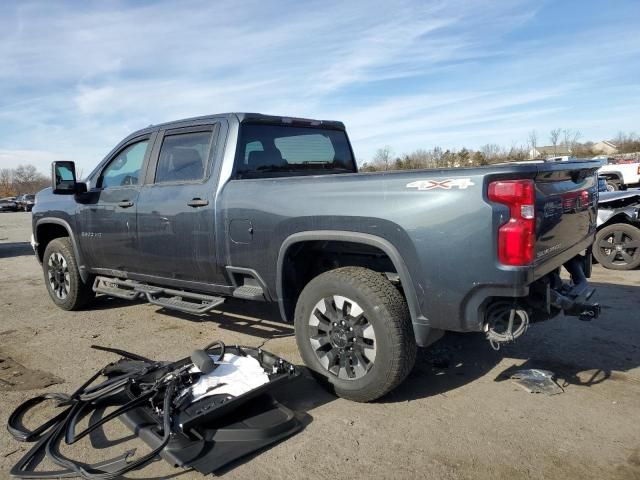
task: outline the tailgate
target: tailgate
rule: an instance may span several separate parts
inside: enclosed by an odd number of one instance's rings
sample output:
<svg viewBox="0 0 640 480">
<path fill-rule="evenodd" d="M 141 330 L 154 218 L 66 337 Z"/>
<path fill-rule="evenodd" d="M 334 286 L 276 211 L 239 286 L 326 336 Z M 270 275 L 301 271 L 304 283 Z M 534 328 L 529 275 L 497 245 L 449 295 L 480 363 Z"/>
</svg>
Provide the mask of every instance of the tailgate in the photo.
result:
<svg viewBox="0 0 640 480">
<path fill-rule="evenodd" d="M 561 163 L 540 165 L 535 179 L 536 191 L 536 228 L 535 263 L 539 264 L 575 246 L 595 232 L 597 212 L 597 168 L 601 165 L 597 162 L 563 162 Z"/>
</svg>

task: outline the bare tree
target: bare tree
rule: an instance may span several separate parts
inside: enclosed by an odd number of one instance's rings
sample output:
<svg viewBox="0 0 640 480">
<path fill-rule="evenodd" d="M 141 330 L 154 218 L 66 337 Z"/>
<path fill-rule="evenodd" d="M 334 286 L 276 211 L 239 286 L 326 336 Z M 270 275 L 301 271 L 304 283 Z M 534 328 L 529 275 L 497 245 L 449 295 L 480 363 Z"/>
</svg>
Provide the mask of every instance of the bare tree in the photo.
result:
<svg viewBox="0 0 640 480">
<path fill-rule="evenodd" d="M 2 168 L 0 171 L 0 198 L 17 195 L 12 181 L 13 174 L 12 170 L 7 168 Z"/>
<path fill-rule="evenodd" d="M 627 133 L 620 131 L 617 135 L 613 142 L 618 148 L 618 153 L 634 153 L 640 151 L 640 137 L 634 132 Z"/>
<path fill-rule="evenodd" d="M 531 155 L 530 153 L 531 158 L 535 158 L 537 155 L 536 151 L 538 139 L 536 130 L 535 129 L 531 131 L 530 131 L 528 135 L 528 142 L 530 147 Z"/>
<path fill-rule="evenodd" d="M 46 186 L 49 180 L 32 165 L 19 165 L 13 172 L 13 184 L 17 192 L 21 194 L 24 193 L 34 193 L 40 190 Z"/>
<path fill-rule="evenodd" d="M 579 141 L 582 137 L 582 135 L 580 131 L 579 130 L 575 130 L 572 135 L 570 139 L 570 143 L 571 151 L 573 152 L 577 149 L 579 145 Z"/>
<path fill-rule="evenodd" d="M 550 142 L 553 146 L 554 148 L 554 155 L 557 155 L 557 147 L 560 136 L 562 130 L 559 128 L 555 128 L 557 129 L 552 129 L 550 132 Z"/>
<path fill-rule="evenodd" d="M 488 164 L 496 163 L 502 160 L 505 156 L 505 151 L 500 145 L 496 144 L 486 144 L 481 147 L 480 150 Z"/>
<path fill-rule="evenodd" d="M 42 176 L 36 169 L 33 165 L 19 165 L 14 171 L 14 182 L 19 183 L 30 183 Z"/>
<path fill-rule="evenodd" d="M 632 134 L 630 135 L 620 130 L 613 141 L 614 145 L 621 146 L 627 143 L 627 142 L 632 139 L 630 138 Z"/>
<path fill-rule="evenodd" d="M 390 164 L 392 160 L 393 152 L 390 146 L 387 145 L 382 148 L 379 148 L 376 152 L 374 156 L 373 161 L 374 166 L 380 167 L 384 170 L 388 170 Z"/>
<path fill-rule="evenodd" d="M 581 133 L 579 130 L 565 129 L 562 131 L 563 137 L 563 145 L 573 154 L 577 148 L 578 141 L 581 137 Z"/>
</svg>

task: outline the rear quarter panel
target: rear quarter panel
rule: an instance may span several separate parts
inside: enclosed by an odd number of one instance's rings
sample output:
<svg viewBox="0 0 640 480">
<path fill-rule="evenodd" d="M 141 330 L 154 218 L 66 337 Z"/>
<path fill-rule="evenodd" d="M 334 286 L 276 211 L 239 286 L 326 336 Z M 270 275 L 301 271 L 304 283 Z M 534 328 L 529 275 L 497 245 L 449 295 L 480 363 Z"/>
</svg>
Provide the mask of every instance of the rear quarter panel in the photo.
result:
<svg viewBox="0 0 640 480">
<path fill-rule="evenodd" d="M 246 220 L 253 226 L 253 237 L 249 243 L 237 243 L 227 238 L 224 256 L 228 265 L 253 268 L 259 272 L 275 298 L 277 273 L 277 258 L 280 247 L 287 237 L 298 232 L 324 230 L 334 230 L 365 233 L 383 238 L 395 246 L 402 257 L 411 276 L 419 305 L 418 320 L 436 327 L 456 330 L 477 329 L 477 325 L 467 325 L 464 312 L 465 300 L 476 289 L 485 289 L 489 295 L 495 287 L 514 295 L 526 294 L 522 287 L 531 272 L 499 266 L 496 261 L 495 234 L 500 218 L 485 198 L 485 184 L 492 169 L 467 169 L 335 175 L 248 180 L 232 180 L 225 185 L 220 198 L 222 228 L 226 231 L 233 220 Z M 501 170 L 501 175 L 535 175 L 535 167 Z"/>
</svg>

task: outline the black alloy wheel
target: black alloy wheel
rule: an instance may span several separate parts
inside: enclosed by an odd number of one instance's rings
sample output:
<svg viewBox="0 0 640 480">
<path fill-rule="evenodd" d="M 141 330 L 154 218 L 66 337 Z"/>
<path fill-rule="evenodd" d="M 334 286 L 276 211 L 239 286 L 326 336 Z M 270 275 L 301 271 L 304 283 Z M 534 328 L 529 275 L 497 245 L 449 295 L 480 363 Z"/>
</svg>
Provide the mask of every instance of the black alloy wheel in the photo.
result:
<svg viewBox="0 0 640 480">
<path fill-rule="evenodd" d="M 593 252 L 596 259 L 605 268 L 617 270 L 630 270 L 640 266 L 640 229 L 632 225 L 620 223 L 607 226 L 597 233 Z"/>
</svg>

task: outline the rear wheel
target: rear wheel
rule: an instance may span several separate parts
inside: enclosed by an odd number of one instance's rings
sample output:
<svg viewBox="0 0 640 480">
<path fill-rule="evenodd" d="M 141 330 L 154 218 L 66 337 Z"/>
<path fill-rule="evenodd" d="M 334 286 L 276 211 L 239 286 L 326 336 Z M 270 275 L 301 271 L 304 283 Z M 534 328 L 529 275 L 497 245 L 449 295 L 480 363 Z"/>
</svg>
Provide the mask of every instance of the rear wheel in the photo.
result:
<svg viewBox="0 0 640 480">
<path fill-rule="evenodd" d="M 607 191 L 611 192 L 620 190 L 620 182 L 617 180 L 611 179 L 607 179 L 606 185 Z"/>
<path fill-rule="evenodd" d="M 640 266 L 640 229 L 628 224 L 618 223 L 606 227 L 599 231 L 596 235 L 593 253 L 597 261 L 605 268 L 617 270 L 630 270 Z"/>
<path fill-rule="evenodd" d="M 304 362 L 310 369 L 324 377 L 331 383 L 339 396 L 355 401 L 366 402 L 379 398 L 394 388 L 404 380 L 411 370 L 415 361 L 416 345 L 406 301 L 395 286 L 379 273 L 360 267 L 346 267 L 326 272 L 313 279 L 303 290 L 298 300 L 295 317 L 296 340 Z"/>
<path fill-rule="evenodd" d="M 71 242 L 68 237 L 55 238 L 47 245 L 43 258 L 43 269 L 46 286 L 50 296 L 56 305 L 65 310 L 77 310 L 87 304 L 95 295 L 90 284 L 83 282 L 79 273 Z"/>
</svg>

